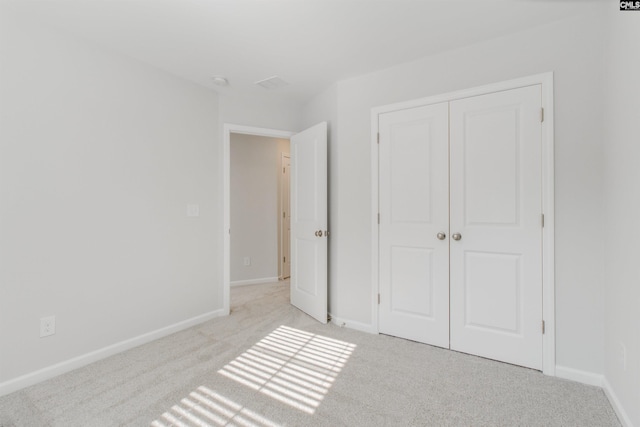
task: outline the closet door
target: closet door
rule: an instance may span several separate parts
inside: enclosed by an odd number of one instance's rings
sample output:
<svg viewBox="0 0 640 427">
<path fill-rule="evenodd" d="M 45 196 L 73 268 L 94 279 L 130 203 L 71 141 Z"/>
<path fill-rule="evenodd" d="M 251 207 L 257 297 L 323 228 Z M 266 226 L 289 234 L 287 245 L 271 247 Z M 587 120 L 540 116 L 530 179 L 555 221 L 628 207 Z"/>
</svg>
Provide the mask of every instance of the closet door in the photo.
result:
<svg viewBox="0 0 640 427">
<path fill-rule="evenodd" d="M 379 121 L 379 200 L 380 223 L 379 230 L 380 287 L 379 332 L 443 347 L 449 348 L 449 276 L 448 209 L 449 204 L 448 187 L 448 103 L 434 105 L 380 114 Z"/>
<path fill-rule="evenodd" d="M 542 369 L 542 269 L 541 178 L 541 87 L 537 85 L 454 101 L 450 103 L 451 249 L 451 294 L 450 341 L 452 349 L 536 369 Z"/>
</svg>

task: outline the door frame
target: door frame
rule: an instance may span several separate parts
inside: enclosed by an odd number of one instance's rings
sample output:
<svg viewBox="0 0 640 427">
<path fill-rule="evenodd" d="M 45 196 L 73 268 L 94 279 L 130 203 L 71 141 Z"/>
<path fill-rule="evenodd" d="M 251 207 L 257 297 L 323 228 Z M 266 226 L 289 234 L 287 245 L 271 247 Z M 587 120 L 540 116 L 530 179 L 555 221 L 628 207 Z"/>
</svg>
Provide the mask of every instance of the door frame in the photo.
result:
<svg viewBox="0 0 640 427">
<path fill-rule="evenodd" d="M 285 243 L 285 238 L 286 234 L 284 228 L 284 223 L 283 218 L 279 213 L 280 228 L 279 226 L 280 234 L 280 248 L 279 253 L 280 279 L 282 280 L 285 278 L 284 273 L 284 268 L 286 264 L 283 257 L 283 250 Z M 280 174 L 280 212 L 283 212 L 285 207 L 283 195 L 284 193 L 284 188 L 287 181 L 282 178 L 282 174 Z M 284 169 L 285 165 L 285 158 L 290 160 L 290 153 L 281 152 L 280 167 Z M 290 181 L 289 183 L 289 198 L 290 196 Z M 289 249 L 289 259 L 290 257 L 290 251 Z M 290 212 L 290 206 L 289 208 L 289 214 Z M 289 278 L 290 276 L 290 270 L 289 272 Z"/>
<path fill-rule="evenodd" d="M 223 128 L 223 167 L 222 169 L 223 177 L 222 181 L 223 185 L 223 227 L 222 232 L 223 236 L 223 248 L 222 246 L 223 260 L 222 278 L 223 286 L 223 315 L 228 315 L 230 312 L 230 234 L 231 232 L 230 223 L 230 146 L 232 133 L 286 139 L 290 139 L 297 132 L 240 125 L 228 123 L 224 123 Z"/>
<path fill-rule="evenodd" d="M 554 234 L 554 134 L 553 71 L 472 88 L 371 108 L 371 141 L 372 145 L 371 166 L 372 196 L 371 214 L 372 256 L 372 280 L 373 286 L 371 300 L 373 317 L 372 322 L 375 332 L 379 334 L 378 302 L 379 286 L 379 232 L 378 225 L 379 203 L 379 149 L 378 142 L 379 114 L 455 100 L 534 85 L 541 85 L 541 99 L 544 116 L 542 124 L 542 209 L 544 216 L 544 226 L 542 230 L 542 281 L 542 297 L 543 311 L 542 316 L 545 323 L 545 332 L 542 337 L 542 372 L 546 375 L 555 376 L 556 369 L 555 358 L 555 299 Z"/>
</svg>

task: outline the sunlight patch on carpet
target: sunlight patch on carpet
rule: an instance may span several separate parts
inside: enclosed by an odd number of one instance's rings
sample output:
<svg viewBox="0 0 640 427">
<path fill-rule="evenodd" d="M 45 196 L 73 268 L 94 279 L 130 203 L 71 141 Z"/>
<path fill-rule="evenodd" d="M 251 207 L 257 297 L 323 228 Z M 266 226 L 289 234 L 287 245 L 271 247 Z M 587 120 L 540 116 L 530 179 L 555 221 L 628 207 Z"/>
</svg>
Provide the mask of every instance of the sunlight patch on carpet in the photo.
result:
<svg viewBox="0 0 640 427">
<path fill-rule="evenodd" d="M 218 371 L 222 375 L 290 406 L 312 415 L 327 393 L 340 372 L 355 349 L 356 345 L 285 326 L 280 326 L 249 349 Z"/>
<path fill-rule="evenodd" d="M 234 401 L 204 386 L 200 386 L 168 411 L 162 414 L 161 418 L 152 422 L 151 427 L 204 427 L 227 426 L 260 427 L 280 427 L 280 425 Z"/>
</svg>

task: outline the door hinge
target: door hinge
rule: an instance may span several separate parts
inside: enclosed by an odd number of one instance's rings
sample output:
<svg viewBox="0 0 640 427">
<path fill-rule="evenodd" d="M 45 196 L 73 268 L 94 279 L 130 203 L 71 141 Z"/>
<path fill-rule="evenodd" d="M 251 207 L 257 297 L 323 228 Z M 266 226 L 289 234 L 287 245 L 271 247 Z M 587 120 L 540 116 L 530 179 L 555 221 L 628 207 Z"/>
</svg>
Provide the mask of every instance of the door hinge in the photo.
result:
<svg viewBox="0 0 640 427">
<path fill-rule="evenodd" d="M 286 215 L 284 211 L 283 214 L 283 218 L 286 218 Z"/>
<path fill-rule="evenodd" d="M 285 172 L 285 168 L 283 166 L 283 175 Z"/>
<path fill-rule="evenodd" d="M 380 213 L 378 213 L 377 216 L 377 223 L 380 224 Z"/>
<path fill-rule="evenodd" d="M 231 231 L 229 227 L 228 233 L 231 234 Z"/>
<path fill-rule="evenodd" d="M 377 137 L 377 144 L 381 143 L 380 142 L 380 135 L 378 132 Z"/>
<path fill-rule="evenodd" d="M 283 263 L 286 263 L 286 257 L 283 257 Z"/>
<path fill-rule="evenodd" d="M 544 108 L 541 108 L 540 115 L 540 121 L 543 122 L 544 122 Z"/>
<path fill-rule="evenodd" d="M 545 334 L 545 322 L 546 321 L 542 320 L 542 334 Z"/>
<path fill-rule="evenodd" d="M 544 214 L 541 214 L 541 224 L 544 229 L 545 223 L 545 218 Z"/>
<path fill-rule="evenodd" d="M 378 306 L 380 303 L 380 296 L 379 292 L 377 296 L 378 298 Z"/>
</svg>

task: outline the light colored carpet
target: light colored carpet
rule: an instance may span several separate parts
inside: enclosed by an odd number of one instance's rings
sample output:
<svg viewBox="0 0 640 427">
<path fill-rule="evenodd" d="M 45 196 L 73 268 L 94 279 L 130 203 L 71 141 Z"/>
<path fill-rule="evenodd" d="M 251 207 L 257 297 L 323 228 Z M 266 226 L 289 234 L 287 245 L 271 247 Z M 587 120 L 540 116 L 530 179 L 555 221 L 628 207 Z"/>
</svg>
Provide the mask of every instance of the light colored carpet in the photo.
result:
<svg viewBox="0 0 640 427">
<path fill-rule="evenodd" d="M 321 325 L 288 304 L 288 284 L 280 283 L 232 288 L 232 312 L 230 316 L 216 319 L 9 395 L 0 399 L 0 426 L 113 426 L 202 427 L 224 425 L 274 427 L 279 426 L 442 426 L 451 425 L 478 426 L 619 426 L 616 416 L 601 389 L 545 376 L 535 371 L 387 336 L 366 334 L 333 325 Z"/>
</svg>

